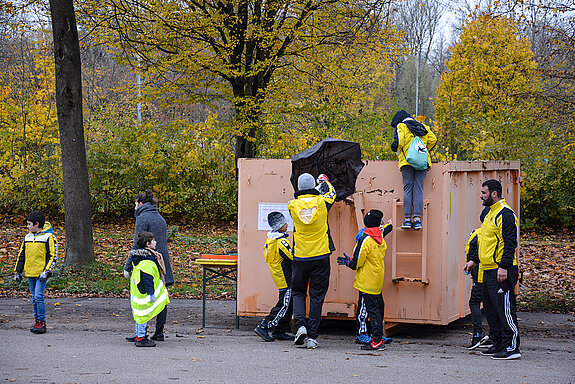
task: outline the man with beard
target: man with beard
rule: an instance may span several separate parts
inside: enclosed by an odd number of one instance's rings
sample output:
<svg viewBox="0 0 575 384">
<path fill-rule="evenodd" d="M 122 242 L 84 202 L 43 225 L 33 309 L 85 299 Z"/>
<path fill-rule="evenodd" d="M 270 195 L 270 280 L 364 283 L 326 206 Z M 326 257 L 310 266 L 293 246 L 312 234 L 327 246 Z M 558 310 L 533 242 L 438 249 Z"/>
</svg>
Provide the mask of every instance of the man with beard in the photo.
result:
<svg viewBox="0 0 575 384">
<path fill-rule="evenodd" d="M 514 290 L 518 280 L 518 270 L 516 253 L 518 241 L 518 221 L 514 211 L 510 208 L 502 197 L 502 185 L 498 180 L 486 180 L 482 185 L 480 196 L 484 206 L 491 208 L 481 226 L 478 243 L 479 267 L 483 274 L 484 291 L 483 296 L 484 310 L 493 338 L 494 343 L 492 347 L 481 353 L 496 359 L 517 359 L 521 357 L 519 347 L 520 343 L 516 310 L 516 296 Z M 471 271 L 476 264 L 472 261 L 466 263 L 466 270 Z"/>
</svg>

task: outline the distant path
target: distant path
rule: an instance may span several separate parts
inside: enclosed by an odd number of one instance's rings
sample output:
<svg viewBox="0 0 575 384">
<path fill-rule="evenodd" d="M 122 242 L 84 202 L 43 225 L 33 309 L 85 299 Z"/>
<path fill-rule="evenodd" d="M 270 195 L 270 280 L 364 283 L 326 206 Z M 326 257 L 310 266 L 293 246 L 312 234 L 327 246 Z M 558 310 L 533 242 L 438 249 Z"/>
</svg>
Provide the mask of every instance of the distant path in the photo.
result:
<svg viewBox="0 0 575 384">
<path fill-rule="evenodd" d="M 359 350 L 353 339 L 353 322 L 324 322 L 319 340 L 320 348 L 313 351 L 297 348 L 290 342 L 263 343 L 251 330 L 259 321 L 255 318 L 241 318 L 239 330 L 234 329 L 233 301 L 209 301 L 207 325 L 213 327 L 197 334 L 201 324 L 201 300 L 172 300 L 166 328 L 167 339 L 154 348 L 137 348 L 123 339 L 133 330 L 128 300 L 103 298 L 47 299 L 48 334 L 34 335 L 27 330 L 33 322 L 29 299 L 0 299 L 0 377 L 3 382 L 26 383 L 189 383 L 196 382 L 221 383 L 464 383 L 575 383 L 575 316 L 519 312 L 523 359 L 515 361 L 496 361 L 466 350 L 463 346 L 469 342 L 471 327 L 467 318 L 446 326 L 414 326 L 395 336 L 385 351 L 374 353 Z"/>
</svg>

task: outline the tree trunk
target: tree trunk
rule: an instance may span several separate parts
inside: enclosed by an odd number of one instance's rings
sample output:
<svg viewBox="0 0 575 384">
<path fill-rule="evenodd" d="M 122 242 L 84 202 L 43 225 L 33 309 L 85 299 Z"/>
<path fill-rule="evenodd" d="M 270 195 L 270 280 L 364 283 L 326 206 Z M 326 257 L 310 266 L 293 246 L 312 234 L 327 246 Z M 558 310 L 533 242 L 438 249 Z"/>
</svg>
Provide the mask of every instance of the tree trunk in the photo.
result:
<svg viewBox="0 0 575 384">
<path fill-rule="evenodd" d="M 62 157 L 66 244 L 65 266 L 69 266 L 86 264 L 94 260 L 93 235 L 91 217 L 91 206 L 83 124 L 82 101 L 81 70 L 80 52 L 73 0 L 50 0 L 54 47 L 56 90 L 56 102 Z"/>
</svg>

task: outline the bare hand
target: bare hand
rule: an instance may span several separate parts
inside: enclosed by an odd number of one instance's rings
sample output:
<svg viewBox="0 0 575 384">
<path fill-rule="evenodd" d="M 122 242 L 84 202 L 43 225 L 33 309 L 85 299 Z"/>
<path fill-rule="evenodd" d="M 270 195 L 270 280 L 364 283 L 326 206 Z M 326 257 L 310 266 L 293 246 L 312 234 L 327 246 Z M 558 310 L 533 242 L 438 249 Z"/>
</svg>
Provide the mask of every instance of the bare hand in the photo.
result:
<svg viewBox="0 0 575 384">
<path fill-rule="evenodd" d="M 498 268 L 497 275 L 497 281 L 500 283 L 504 282 L 507 278 L 507 273 L 508 273 L 506 269 Z"/>
<path fill-rule="evenodd" d="M 469 261 L 469 262 L 465 264 L 464 269 L 463 267 L 464 272 L 470 273 L 476 266 L 476 263 L 472 261 Z"/>
</svg>

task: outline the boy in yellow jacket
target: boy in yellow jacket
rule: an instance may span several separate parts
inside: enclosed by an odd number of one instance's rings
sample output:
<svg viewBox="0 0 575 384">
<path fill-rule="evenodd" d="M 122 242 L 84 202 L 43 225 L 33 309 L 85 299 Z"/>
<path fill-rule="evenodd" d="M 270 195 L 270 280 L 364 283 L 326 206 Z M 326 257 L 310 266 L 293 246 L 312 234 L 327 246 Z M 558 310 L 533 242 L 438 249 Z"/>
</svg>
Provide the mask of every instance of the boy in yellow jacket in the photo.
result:
<svg viewBox="0 0 575 384">
<path fill-rule="evenodd" d="M 51 224 L 45 220 L 44 212 L 36 211 L 29 214 L 26 219 L 29 232 L 26 236 L 19 250 L 17 262 L 15 269 L 14 281 L 20 283 L 23 275 L 28 278 L 32 299 L 35 319 L 35 323 L 30 329 L 31 333 L 41 334 L 46 332 L 45 310 L 44 293 L 47 282 L 56 263 L 58 252 L 57 242 Z"/>
<path fill-rule="evenodd" d="M 290 329 L 290 321 L 292 317 L 293 309 L 291 290 L 292 266 L 293 254 L 291 246 L 287 240 L 288 236 L 287 230 L 288 226 L 287 220 L 283 214 L 279 212 L 271 212 L 268 216 L 268 223 L 271 228 L 267 235 L 266 243 L 263 249 L 265 260 L 270 270 L 273 279 L 279 291 L 279 297 L 277 302 L 268 315 L 254 330 L 257 335 L 261 337 L 264 341 L 269 342 L 276 340 L 294 340 L 293 336 L 286 334 Z M 267 331 L 273 328 L 273 333 L 271 337 Z"/>
<path fill-rule="evenodd" d="M 370 350 L 385 350 L 385 343 L 383 333 L 384 301 L 382 294 L 382 290 L 384 278 L 384 258 L 387 247 L 384 237 L 394 228 L 390 222 L 383 227 L 383 234 L 380 228 L 383 217 L 383 212 L 376 210 L 370 210 L 364 218 L 365 229 L 359 234 L 352 258 L 346 255 L 337 258 L 338 264 L 347 266 L 356 271 L 354 285 L 359 292 L 359 296 L 356 321 L 358 340 L 361 335 L 367 336 L 368 324 L 368 317 L 373 334 L 370 342 L 361 346 L 361 349 Z"/>
</svg>

